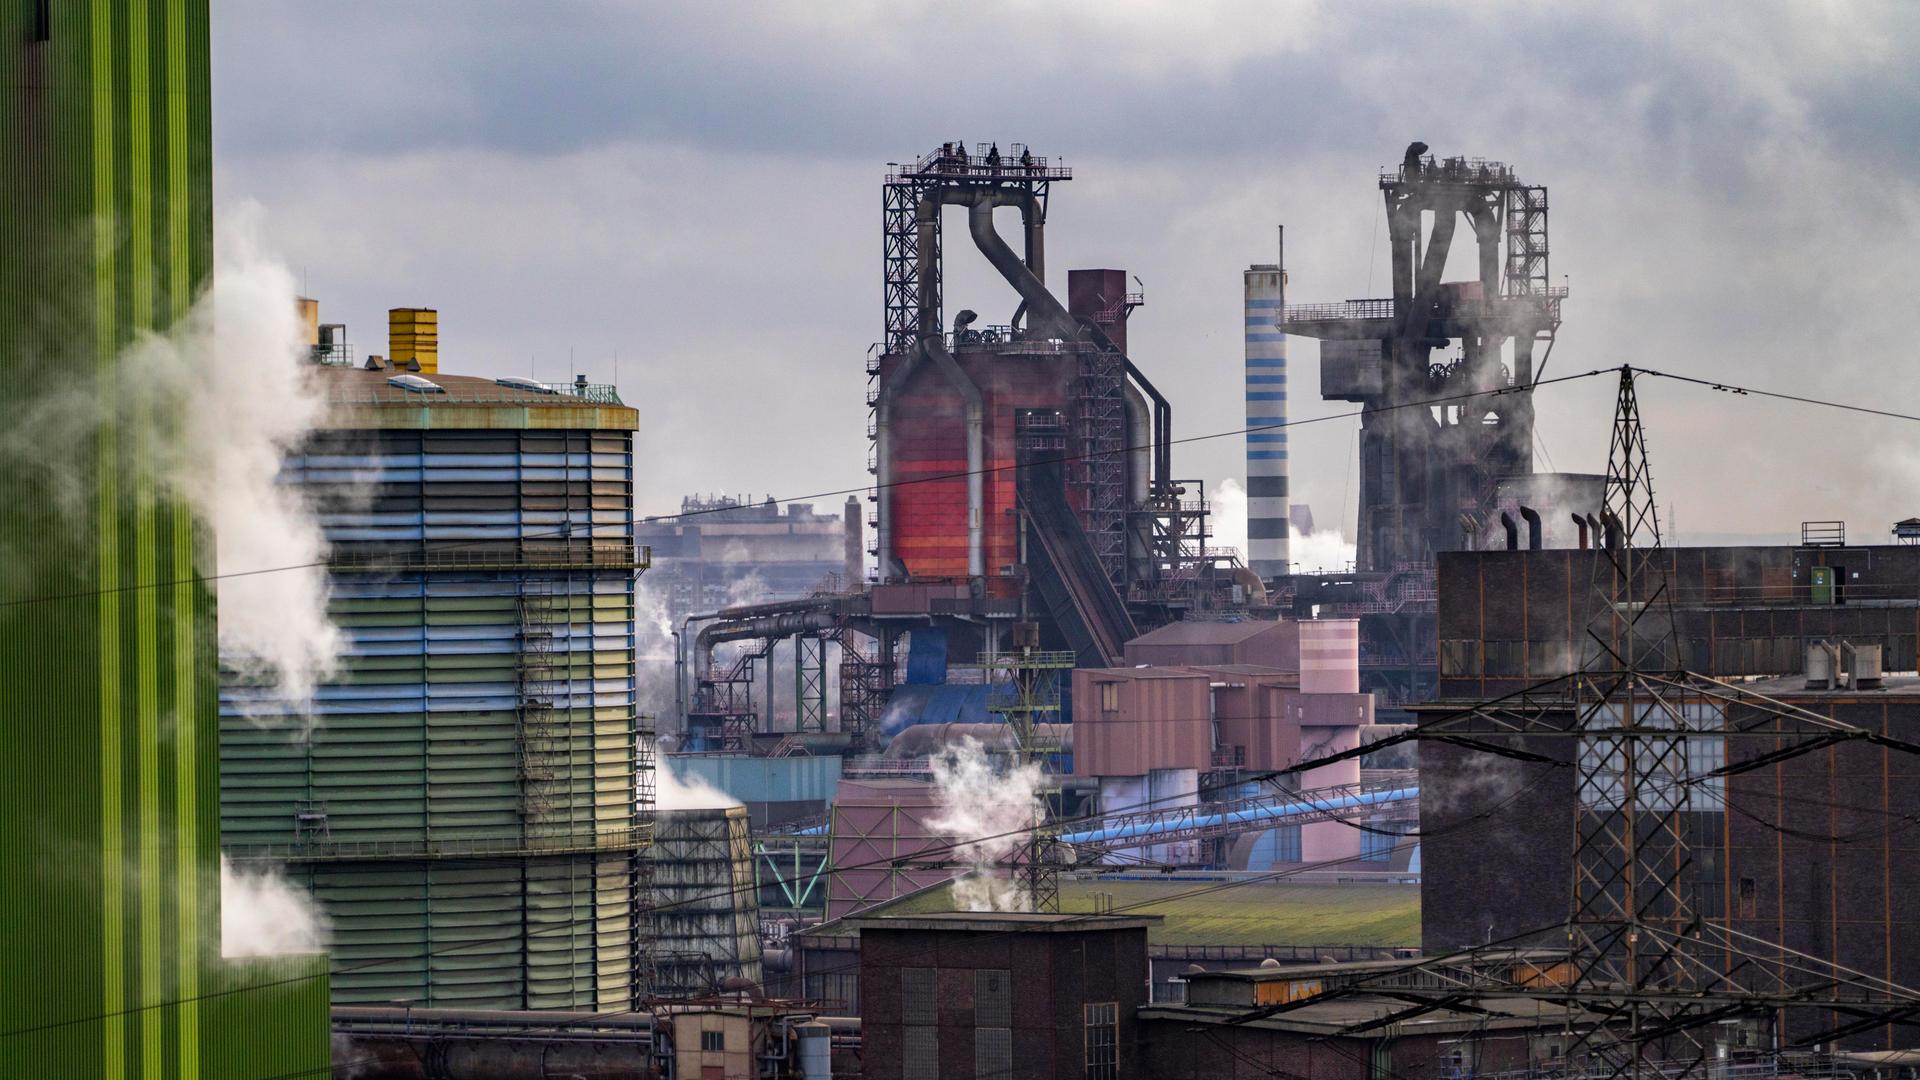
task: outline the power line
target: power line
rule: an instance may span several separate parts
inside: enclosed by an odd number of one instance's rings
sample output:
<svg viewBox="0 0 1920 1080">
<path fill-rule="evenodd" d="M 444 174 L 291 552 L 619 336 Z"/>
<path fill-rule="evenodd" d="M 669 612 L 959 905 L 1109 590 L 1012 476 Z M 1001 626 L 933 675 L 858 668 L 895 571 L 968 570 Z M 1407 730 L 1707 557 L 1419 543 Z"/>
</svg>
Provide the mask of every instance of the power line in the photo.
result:
<svg viewBox="0 0 1920 1080">
<path fill-rule="evenodd" d="M 1356 855 L 1324 860 L 1249 877 L 1199 886 L 1170 896 L 1149 898 L 1102 911 L 1072 913 L 1047 926 L 1055 926 L 1069 922 L 1083 922 L 1137 909 L 1171 903 L 1255 884 L 1260 884 L 1359 861 L 1361 857 Z M 596 1015 L 590 1019 L 556 1021 L 550 1025 L 522 1029 L 515 1034 L 522 1036 L 562 1032 L 638 1013 L 642 1009 L 629 1009 Z M 1041 927 L 1021 923 L 978 936 L 982 940 L 1033 932 Z M 1495 807 L 1460 822 L 1453 828 L 1461 830 L 1481 824 L 1501 807 Z M 283 1080 L 295 1076 L 314 1074 L 320 1070 L 307 1070 L 303 1072 L 256 1078 L 256 1080 Z M 820 975 L 845 974 L 854 968 L 843 966 L 821 970 Z M 929 949 L 903 955 L 907 957 L 925 956 L 933 950 Z"/>
<path fill-rule="evenodd" d="M 303 983 L 323 976 L 316 974 L 288 977 L 96 1014 L 1 1031 L 0 1038 L 8 1038 L 161 1009 L 196 1001 L 226 997 L 247 992 Z M 836 869 L 844 871 L 893 867 L 931 855 L 949 854 L 960 848 L 1093 822 L 1124 811 L 1104 811 L 1059 821 L 1019 827 L 1006 832 L 933 845 L 907 856 L 891 856 Z M 468 949 L 498 945 L 573 929 L 581 923 L 597 921 L 596 917 L 586 916 L 566 920 L 543 928 L 496 938 L 466 941 L 422 955 L 426 957 L 438 957 Z M 1237 781 L 1201 787 L 1194 794 L 1215 791 L 1251 781 L 1265 780 L 1358 756 L 1352 751 L 1346 751 Z M 733 897 L 758 888 L 757 883 L 638 909 L 639 913 L 648 915 L 686 905 Z M 387 957 L 340 968 L 337 973 L 343 974 L 382 966 L 413 958 Z M 1145 801 L 1140 807 L 1187 796 L 1175 794 Z"/>
<path fill-rule="evenodd" d="M 1410 408 L 1424 408 L 1597 377 L 1621 368 L 1606 368 L 1537 380 L 1525 386 L 1441 396 L 1338 413 L 1245 427 L 1168 440 L 1168 445 L 1180 445 L 1345 419 Z M 947 473 L 777 498 L 774 502 L 799 502 L 964 478 L 975 474 L 990 475 L 1041 464 L 1055 464 L 1120 455 L 1151 448 L 1148 444 L 1086 454 L 1070 454 L 1027 462 Z M 1755 396 L 1920 423 L 1920 416 L 1800 395 L 1795 395 L 1655 370 L 1622 365 L 1628 371 L 1695 385 L 1740 396 Z M 302 563 L 124 585 L 108 590 L 82 590 L 0 601 L 1 608 L 176 586 L 328 566 L 324 559 Z M 735 506 L 715 506 L 641 518 L 646 522 L 673 522 L 739 509 Z M 545 532 L 520 533 L 510 539 L 519 540 L 571 537 L 571 528 Z M 436 543 L 436 550 L 450 551 L 479 546 L 487 541 Z"/>
<path fill-rule="evenodd" d="M 770 500 L 777 502 L 800 502 L 965 478 L 976 474 L 986 476 L 1043 465 L 1123 455 L 1151 447 L 1151 443 L 1086 454 L 1071 454 L 991 467 L 915 477 L 878 484 L 796 495 Z M 123 585 L 108 589 L 90 589 L 0 601 L 3 608 L 140 591 L 331 566 L 328 560 L 322 559 L 293 564 Z M 1313 424 L 1408 408 L 1424 408 L 1505 393 L 1517 388 L 1450 395 L 1316 417 L 1245 427 L 1170 440 L 1168 446 L 1214 440 L 1256 432 Z M 739 506 L 716 506 L 642 518 L 647 522 L 674 522 L 716 513 L 735 511 Z M 509 540 L 574 538 L 574 530 L 569 526 L 554 530 L 518 533 Z M 456 551 L 485 546 L 489 540 L 434 542 L 435 551 Z M 1564 376 L 1532 384 L 1526 389 L 1589 378 L 1606 373 L 1605 369 Z M 377 572 L 390 568 L 376 565 L 367 569 Z M 491 569 L 515 570 L 510 564 Z M 593 525 L 584 525 L 590 540 Z M 401 566 L 392 569 L 405 573 L 409 568 Z"/>
</svg>

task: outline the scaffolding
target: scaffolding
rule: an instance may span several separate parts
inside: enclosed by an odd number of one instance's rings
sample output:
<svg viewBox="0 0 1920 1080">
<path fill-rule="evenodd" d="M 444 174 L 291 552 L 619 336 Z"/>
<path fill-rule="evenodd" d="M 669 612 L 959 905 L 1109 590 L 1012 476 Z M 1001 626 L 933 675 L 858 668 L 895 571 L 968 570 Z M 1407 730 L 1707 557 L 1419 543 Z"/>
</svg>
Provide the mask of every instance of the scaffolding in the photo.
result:
<svg viewBox="0 0 1920 1080">
<path fill-rule="evenodd" d="M 518 648 L 516 659 L 516 742 L 519 760 L 520 808 L 523 831 L 532 832 L 552 825 L 556 788 L 560 784 L 567 757 L 563 720 L 557 715 L 554 651 L 554 627 L 555 581 L 548 577 L 520 576 L 516 605 Z"/>
<path fill-rule="evenodd" d="M 824 733 L 827 729 L 828 709 L 827 663 L 828 639 L 816 634 L 802 634 L 794 637 L 795 661 L 795 728 L 797 732 L 815 731 Z"/>
<path fill-rule="evenodd" d="M 1062 674 L 1076 667 L 1076 654 L 1069 651 L 1046 651 L 1038 649 L 1038 625 L 1026 622 L 1015 626 L 1016 652 L 983 654 L 979 661 L 989 678 L 1006 689 L 990 698 L 988 709 L 1001 717 L 1013 735 L 1015 767 L 1040 764 L 1063 749 L 1057 741 L 1039 736 L 1040 730 L 1058 730 Z M 1036 802 L 1036 817 L 1013 871 L 1036 912 L 1059 912 L 1058 865 L 1046 807 L 1054 801 L 1059 789 L 1050 779 L 1052 774 L 1042 770 L 1047 781 Z"/>
<path fill-rule="evenodd" d="M 1128 453 L 1125 392 L 1125 357 L 1115 348 L 1086 345 L 1081 348 L 1074 386 L 1072 426 L 1072 451 L 1065 472 L 1070 498 L 1080 516 L 1083 529 L 1108 579 L 1122 596 L 1126 595 L 1128 574 L 1126 524 L 1128 505 L 1125 467 Z"/>
</svg>

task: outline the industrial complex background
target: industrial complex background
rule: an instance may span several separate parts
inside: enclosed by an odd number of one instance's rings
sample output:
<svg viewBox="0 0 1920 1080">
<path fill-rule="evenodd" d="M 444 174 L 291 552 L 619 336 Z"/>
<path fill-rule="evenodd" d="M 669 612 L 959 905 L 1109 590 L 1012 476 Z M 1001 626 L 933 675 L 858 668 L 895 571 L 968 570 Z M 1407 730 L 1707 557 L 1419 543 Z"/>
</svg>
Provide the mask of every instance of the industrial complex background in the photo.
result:
<svg viewBox="0 0 1920 1080">
<path fill-rule="evenodd" d="M 0 1074 L 9 1077 L 813 1080 L 824 1078 L 1887 1078 L 1920 1076 L 1920 854 L 1920 518 L 1862 546 L 1838 522 L 1796 521 L 1797 544 L 1677 548 L 1663 531 L 1640 395 L 1693 380 L 1631 366 L 1545 374 L 1569 292 L 1550 272 L 1547 187 L 1506 163 L 1409 146 L 1355 192 L 1382 201 L 1390 295 L 1299 304 L 1284 256 L 1240 268 L 1245 396 L 1178 419 L 1168 394 L 1182 365 L 1135 345 L 1145 292 L 1129 269 L 1048 267 L 1048 230 L 1073 227 L 1072 169 L 1042 146 L 946 142 L 880 170 L 880 338 L 846 342 L 835 383 L 866 402 L 867 462 L 820 460 L 830 491 L 789 499 L 699 492 L 657 516 L 636 506 L 637 433 L 667 406 L 599 383 L 465 374 L 433 306 L 391 308 L 383 346 L 358 346 L 320 299 L 275 296 L 290 389 L 316 417 L 271 445 L 261 518 L 291 506 L 317 547 L 274 566 L 212 564 L 215 522 L 175 469 L 194 437 L 191 403 L 154 389 L 167 347 L 196 367 L 197 303 L 215 279 L 206 0 L 41 1 L 0 10 L 0 363 L 25 405 L 9 422 L 52 466 L 7 458 L 0 486 Z M 1288 396 L 1304 387 L 1358 418 L 1354 562 L 1329 568 L 1295 563 Z M 305 682 L 247 649 L 227 581 L 306 573 L 324 646 Z M 1536 469 L 1535 389 L 1579 379 L 1613 390 L 1608 457 L 1584 473 Z M 1228 434 L 1244 445 L 1245 549 L 1216 542 L 1216 488 L 1182 474 L 1181 443 Z M 949 269 L 974 258 L 1018 298 L 1011 310 L 974 310 Z M 1290 370 L 1288 339 L 1317 340 L 1317 371 Z M 1797 395 L 1798 407 L 1913 416 Z"/>
</svg>

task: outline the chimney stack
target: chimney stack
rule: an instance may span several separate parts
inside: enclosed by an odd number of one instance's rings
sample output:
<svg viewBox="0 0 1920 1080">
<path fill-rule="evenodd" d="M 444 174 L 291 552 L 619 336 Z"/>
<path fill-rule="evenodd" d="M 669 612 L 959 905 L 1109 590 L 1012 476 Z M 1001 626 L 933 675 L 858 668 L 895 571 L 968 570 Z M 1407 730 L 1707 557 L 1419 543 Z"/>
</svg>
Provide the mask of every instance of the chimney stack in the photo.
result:
<svg viewBox="0 0 1920 1080">
<path fill-rule="evenodd" d="M 395 308 L 389 310 L 389 357 L 396 368 L 428 374 L 438 373 L 438 341 L 437 310 L 426 308 Z"/>
</svg>

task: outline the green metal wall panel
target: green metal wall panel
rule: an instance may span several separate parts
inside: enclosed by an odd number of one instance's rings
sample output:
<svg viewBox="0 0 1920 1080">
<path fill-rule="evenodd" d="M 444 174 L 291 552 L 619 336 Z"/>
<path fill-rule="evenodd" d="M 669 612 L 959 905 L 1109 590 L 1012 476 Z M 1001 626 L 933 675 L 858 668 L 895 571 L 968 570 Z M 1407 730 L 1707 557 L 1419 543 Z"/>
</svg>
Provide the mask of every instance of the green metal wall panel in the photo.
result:
<svg viewBox="0 0 1920 1080">
<path fill-rule="evenodd" d="M 328 1066 L 325 966 L 308 959 L 236 966 L 219 958 L 217 749 L 211 594 L 193 581 L 201 535 L 186 509 L 162 499 L 143 448 L 164 437 L 171 418 L 155 414 L 121 372 L 121 352 L 141 331 L 162 329 L 184 314 L 208 279 L 212 263 L 207 3 L 203 0 L 76 0 L 49 4 L 50 33 L 35 41 L 35 3 L 0 4 L 0 373 L 5 377 L 10 428 L 57 395 L 111 419 L 43 462 L 0 461 L 0 741 L 0 997 L 0 1077 L 254 1077 Z"/>
</svg>

